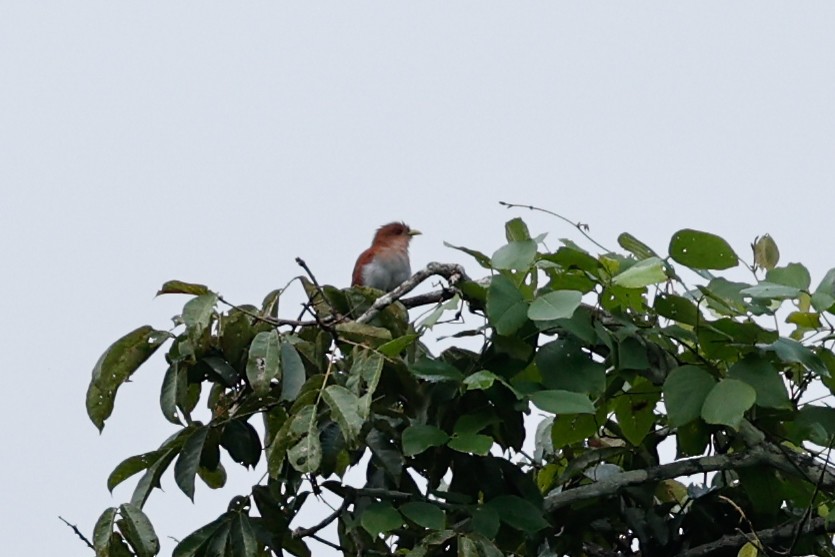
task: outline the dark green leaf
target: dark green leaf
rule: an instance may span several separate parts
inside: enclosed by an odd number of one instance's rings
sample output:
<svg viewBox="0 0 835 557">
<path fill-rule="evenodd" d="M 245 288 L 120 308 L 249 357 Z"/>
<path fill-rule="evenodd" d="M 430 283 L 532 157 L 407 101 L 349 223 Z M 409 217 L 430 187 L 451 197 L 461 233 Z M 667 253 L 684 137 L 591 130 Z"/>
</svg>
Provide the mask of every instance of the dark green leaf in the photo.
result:
<svg viewBox="0 0 835 557">
<path fill-rule="evenodd" d="M 796 341 L 785 338 L 779 338 L 771 344 L 768 348 L 776 353 L 779 359 L 786 363 L 798 363 L 803 365 L 821 377 L 829 377 L 829 372 L 821 359 L 810 349 Z"/>
<path fill-rule="evenodd" d="M 226 513 L 215 520 L 193 532 L 180 541 L 173 551 L 172 557 L 195 557 L 199 551 L 209 539 L 219 531 L 226 531 L 229 527 L 229 522 L 233 513 Z"/>
<path fill-rule="evenodd" d="M 189 294 L 197 296 L 205 295 L 211 293 L 207 286 L 201 284 L 184 282 L 177 280 L 171 280 L 166 282 L 165 282 L 157 293 L 157 296 L 164 294 Z"/>
<path fill-rule="evenodd" d="M 376 537 L 381 533 L 387 532 L 398 528 L 403 524 L 403 520 L 400 514 L 388 502 L 374 502 L 365 509 L 360 518 L 360 522 L 362 526 L 372 537 Z"/>
<path fill-rule="evenodd" d="M 643 260 L 633 265 L 624 271 L 616 275 L 612 279 L 612 284 L 625 288 L 641 288 L 666 281 L 668 277 L 665 272 L 664 262 L 659 257 L 652 257 Z"/>
<path fill-rule="evenodd" d="M 253 340 L 250 347 L 246 368 L 246 374 L 253 391 L 260 396 L 269 393 L 271 381 L 280 377 L 280 347 L 278 333 L 274 329 L 258 333 Z"/>
<path fill-rule="evenodd" d="M 741 295 L 754 298 L 775 299 L 790 299 L 798 297 L 802 291 L 796 287 L 762 281 L 756 285 L 740 290 Z"/>
<path fill-rule="evenodd" d="M 107 482 L 108 490 L 112 492 L 115 487 L 125 480 L 141 471 L 146 469 L 162 457 L 165 451 L 159 450 L 130 457 L 124 460 L 116 466 L 109 476 Z"/>
<path fill-rule="evenodd" d="M 472 526 L 473 530 L 488 538 L 494 538 L 498 532 L 500 525 L 500 518 L 498 513 L 491 505 L 480 505 L 474 512 L 472 516 Z"/>
<path fill-rule="evenodd" d="M 654 301 L 654 309 L 661 316 L 674 321 L 688 325 L 695 326 L 700 319 L 699 311 L 696 305 L 689 299 L 673 294 L 659 294 Z"/>
<path fill-rule="evenodd" d="M 448 441 L 449 437 L 444 431 L 432 425 L 418 424 L 407 427 L 402 434 L 402 449 L 405 456 L 413 456 L 421 453 L 431 447 L 443 445 Z"/>
<path fill-rule="evenodd" d="M 489 452 L 493 444 L 493 440 L 490 436 L 474 433 L 455 433 L 446 444 L 451 448 L 459 452 L 477 454 L 485 457 Z"/>
<path fill-rule="evenodd" d="M 619 245 L 634 255 L 637 259 L 642 260 L 648 259 L 653 257 L 657 257 L 657 254 L 648 246 L 630 234 L 628 233 L 621 233 L 617 240 Z"/>
<path fill-rule="evenodd" d="M 562 390 L 547 390 L 531 393 L 529 396 L 532 401 L 539 409 L 559 415 L 572 414 L 594 414 L 595 410 L 594 406 L 586 394 L 579 393 Z"/>
<path fill-rule="evenodd" d="M 122 519 L 119 523 L 120 530 L 125 538 L 130 544 L 136 553 L 137 557 L 152 557 L 158 553 L 160 549 L 160 544 L 157 536 L 150 521 L 140 508 L 129 503 L 121 504 L 119 509 Z"/>
<path fill-rule="evenodd" d="M 507 242 L 530 240 L 531 237 L 527 226 L 521 218 L 517 217 L 510 220 L 505 223 L 505 232 Z"/>
<path fill-rule="evenodd" d="M 776 368 L 765 358 L 752 355 L 736 363 L 729 369 L 728 377 L 742 381 L 753 387 L 756 392 L 756 405 L 763 407 L 785 409 L 790 409 L 792 406 L 782 379 Z"/>
<path fill-rule="evenodd" d="M 339 335 L 349 341 L 356 343 L 377 346 L 384 344 L 392 339 L 392 335 L 391 331 L 385 328 L 350 321 L 336 324 L 336 330 Z"/>
<path fill-rule="evenodd" d="M 718 424 L 727 425 L 737 430 L 745 413 L 756 402 L 756 392 L 750 385 L 735 379 L 724 379 L 715 385 L 708 394 L 704 401 L 701 414 L 703 419 L 710 424 Z"/>
<path fill-rule="evenodd" d="M 536 364 L 540 371 L 543 384 L 550 389 L 565 390 L 579 393 L 596 394 L 602 392 L 605 387 L 605 366 L 593 360 L 591 355 L 583 350 L 583 345 L 574 338 L 564 338 L 547 343 L 540 348 L 535 357 Z"/>
<path fill-rule="evenodd" d="M 93 543 L 97 556 L 108 556 L 110 543 L 112 538 L 111 534 L 115 523 L 117 510 L 115 507 L 110 507 L 103 512 L 98 519 L 94 527 L 93 538 Z"/>
<path fill-rule="evenodd" d="M 260 458 L 262 447 L 259 435 L 253 426 L 246 421 L 246 418 L 240 418 L 228 422 L 224 427 L 220 439 L 220 444 L 224 447 L 235 462 L 247 467 L 255 467 Z"/>
<path fill-rule="evenodd" d="M 526 270 L 532 267 L 535 259 L 537 250 L 535 241 L 531 240 L 525 240 L 521 241 L 512 241 L 497 250 L 493 255 L 491 259 L 493 269 L 508 270 Z"/>
<path fill-rule="evenodd" d="M 549 292 L 534 299 L 527 311 L 528 318 L 534 321 L 548 321 L 558 319 L 566 319 L 571 317 L 580 305 L 582 300 L 582 293 L 570 290 L 561 290 L 559 291 Z"/>
<path fill-rule="evenodd" d="M 664 399 L 668 414 L 670 425 L 675 427 L 684 425 L 700 416 L 705 399 L 716 383 L 715 379 L 706 371 L 698 367 L 690 365 L 685 365 L 672 370 L 668 376 L 663 386 Z"/>
<path fill-rule="evenodd" d="M 497 275 L 492 278 L 487 297 L 487 314 L 490 322 L 500 335 L 513 335 L 527 320 L 528 305 L 519 289 L 515 286 L 511 280 L 503 275 Z"/>
<path fill-rule="evenodd" d="M 249 518 L 246 514 L 240 513 L 236 513 L 235 518 L 231 521 L 231 525 L 228 542 L 231 552 L 231 557 L 259 557 L 261 544 L 259 544 Z"/>
<path fill-rule="evenodd" d="M 689 229 L 682 229 L 674 234 L 669 245 L 669 252 L 672 258 L 677 262 L 693 269 L 710 269 L 721 270 L 733 267 L 738 264 L 738 257 L 728 243 L 720 237 L 710 233 Z"/>
<path fill-rule="evenodd" d="M 772 268 L 766 274 L 765 280 L 771 283 L 789 286 L 802 290 L 808 291 L 811 283 L 811 278 L 808 270 L 802 264 L 796 263 L 790 263 L 784 267 Z"/>
<path fill-rule="evenodd" d="M 444 246 L 463 252 L 473 257 L 483 268 L 490 269 L 491 267 L 491 262 L 489 257 L 485 254 L 476 250 L 464 247 L 456 246 L 451 244 L 447 242 L 443 242 Z"/>
<path fill-rule="evenodd" d="M 553 421 L 550 432 L 550 438 L 553 449 L 558 450 L 562 448 L 585 440 L 594 435 L 597 430 L 597 424 L 594 415 L 586 414 L 572 414 L 568 415 L 556 415 Z"/>
<path fill-rule="evenodd" d="M 86 406 L 89 417 L 99 430 L 103 429 L 105 420 L 111 415 L 117 390 L 171 335 L 164 331 L 158 331 L 146 325 L 129 333 L 112 344 L 99 359 L 94 367 L 86 398 Z"/>
<path fill-rule="evenodd" d="M 532 503 L 515 495 L 503 495 L 490 500 L 488 505 L 497 512 L 502 522 L 515 529 L 531 534 L 549 526 L 549 524 L 543 516 L 543 511 Z"/>
<path fill-rule="evenodd" d="M 423 357 L 410 367 L 412 374 L 421 379 L 432 382 L 449 381 L 460 381 L 464 379 L 463 375 L 458 369 L 442 360 Z"/>
<path fill-rule="evenodd" d="M 170 444 L 166 444 L 160 449 L 161 455 L 153 464 L 149 466 L 137 484 L 131 498 L 131 503 L 138 507 L 143 507 L 151 490 L 155 487 L 160 487 L 159 481 L 162 475 L 179 452 L 183 440 L 179 438 Z"/>
<path fill-rule="evenodd" d="M 280 362 L 282 382 L 280 400 L 292 401 L 296 399 L 306 379 L 306 374 L 304 366 L 300 356 L 294 346 L 288 342 L 282 341 L 280 351 Z"/>
<path fill-rule="evenodd" d="M 208 433 L 208 428 L 204 426 L 199 426 L 196 430 L 191 433 L 185 441 L 181 453 L 176 462 L 174 473 L 176 483 L 185 494 L 193 501 L 194 497 L 194 481 L 200 461 L 200 458 L 205 440 Z"/>
<path fill-rule="evenodd" d="M 218 299 L 216 294 L 212 293 L 208 293 L 196 297 L 186 303 L 183 309 L 182 318 L 188 331 L 189 338 L 194 339 L 198 339 L 209 326 Z"/>
<path fill-rule="evenodd" d="M 358 438 L 364 422 L 363 418 L 360 415 L 360 402 L 358 397 L 353 393 L 344 387 L 337 385 L 330 385 L 323 392 L 323 398 L 330 408 L 332 417 L 339 425 L 345 439 L 349 446 L 353 446 Z"/>
<path fill-rule="evenodd" d="M 223 358 L 215 356 L 210 356 L 202 359 L 202 361 L 209 367 L 216 378 L 226 387 L 232 387 L 237 384 L 239 377 L 238 372 Z"/>
<path fill-rule="evenodd" d="M 404 350 L 413 344 L 420 336 L 416 334 L 406 334 L 408 335 L 401 336 L 381 345 L 377 349 L 377 351 L 386 356 L 391 357 L 396 357 Z"/>
<path fill-rule="evenodd" d="M 408 519 L 425 528 L 433 530 L 442 530 L 445 526 L 445 512 L 435 505 L 425 502 L 412 502 L 403 504 L 399 508 L 400 513 Z"/>
</svg>

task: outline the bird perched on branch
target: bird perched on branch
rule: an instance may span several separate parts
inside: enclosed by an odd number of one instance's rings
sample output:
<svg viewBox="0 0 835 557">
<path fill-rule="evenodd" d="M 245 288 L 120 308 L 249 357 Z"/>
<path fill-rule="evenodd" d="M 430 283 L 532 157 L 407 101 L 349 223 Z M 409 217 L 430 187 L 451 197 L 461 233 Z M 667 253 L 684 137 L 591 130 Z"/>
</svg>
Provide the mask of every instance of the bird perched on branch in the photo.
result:
<svg viewBox="0 0 835 557">
<path fill-rule="evenodd" d="M 379 227 L 374 236 L 371 247 L 364 251 L 357 260 L 352 275 L 352 286 L 364 286 L 376 288 L 387 292 L 394 289 L 411 276 L 411 270 L 408 249 L 411 238 L 422 233 L 401 222 L 393 222 Z"/>
</svg>

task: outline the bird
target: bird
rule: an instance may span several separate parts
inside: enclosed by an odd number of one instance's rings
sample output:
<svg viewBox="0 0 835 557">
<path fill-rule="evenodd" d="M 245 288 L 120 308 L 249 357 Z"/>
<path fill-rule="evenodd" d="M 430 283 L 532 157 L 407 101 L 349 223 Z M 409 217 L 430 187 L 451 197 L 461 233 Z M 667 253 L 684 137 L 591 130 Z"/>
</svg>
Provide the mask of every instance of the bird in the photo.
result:
<svg viewBox="0 0 835 557">
<path fill-rule="evenodd" d="M 371 246 L 360 254 L 353 269 L 351 285 L 371 287 L 388 292 L 393 290 L 411 276 L 411 270 L 408 250 L 411 239 L 415 236 L 421 234 L 420 230 L 412 229 L 403 222 L 392 222 L 379 227 L 376 231 Z"/>
</svg>

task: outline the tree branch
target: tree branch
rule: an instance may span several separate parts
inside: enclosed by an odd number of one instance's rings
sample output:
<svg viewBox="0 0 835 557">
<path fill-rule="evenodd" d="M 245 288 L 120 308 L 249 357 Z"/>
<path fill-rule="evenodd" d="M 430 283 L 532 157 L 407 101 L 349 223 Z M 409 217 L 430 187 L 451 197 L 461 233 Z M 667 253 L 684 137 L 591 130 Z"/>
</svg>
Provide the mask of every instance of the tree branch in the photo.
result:
<svg viewBox="0 0 835 557">
<path fill-rule="evenodd" d="M 626 471 L 594 483 L 547 495 L 544 503 L 545 511 L 552 512 L 577 502 L 591 499 L 611 497 L 625 487 L 695 474 L 724 470 L 744 468 L 760 465 L 766 465 L 796 476 L 802 476 L 806 480 L 825 488 L 835 488 L 835 477 L 831 468 L 817 463 L 810 457 L 781 450 L 782 448 L 763 443 L 742 452 L 686 459 L 645 469 Z"/>
<path fill-rule="evenodd" d="M 470 280 L 461 265 L 432 262 L 423 269 L 417 272 L 394 290 L 376 299 L 370 308 L 357 319 L 356 323 L 367 323 L 385 308 L 398 300 L 428 278 L 435 275 L 444 277 L 452 287 L 463 281 Z M 415 297 L 419 301 L 414 305 L 422 305 L 421 297 Z M 426 303 L 435 303 L 432 296 L 431 301 Z"/>
<path fill-rule="evenodd" d="M 707 557 L 715 553 L 722 553 L 732 549 L 737 549 L 748 543 L 754 534 L 763 544 L 773 544 L 784 540 L 788 540 L 794 537 L 797 526 L 797 522 L 791 522 L 782 526 L 750 533 L 744 533 L 733 535 L 725 536 L 717 540 L 679 553 L 677 557 Z M 829 522 L 824 518 L 817 518 L 808 522 L 802 530 L 802 534 L 821 534 L 827 532 L 835 532 L 835 522 Z"/>
<path fill-rule="evenodd" d="M 84 541 L 89 548 L 95 550 L 94 546 L 80 531 L 76 525 L 70 523 L 62 517 L 58 515 L 58 518 L 74 531 L 77 536 L 83 541 Z"/>
</svg>

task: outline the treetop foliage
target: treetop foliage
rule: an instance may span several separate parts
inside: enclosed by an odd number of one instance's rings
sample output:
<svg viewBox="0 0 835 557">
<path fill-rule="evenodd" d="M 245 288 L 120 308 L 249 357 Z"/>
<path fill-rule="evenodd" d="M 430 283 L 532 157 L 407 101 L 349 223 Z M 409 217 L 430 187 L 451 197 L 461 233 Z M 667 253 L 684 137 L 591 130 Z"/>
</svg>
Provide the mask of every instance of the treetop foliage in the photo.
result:
<svg viewBox="0 0 835 557">
<path fill-rule="evenodd" d="M 485 276 L 475 281 L 460 266 L 432 263 L 392 292 L 320 285 L 302 260 L 307 276 L 298 278 L 308 300 L 300 317 L 282 316 L 280 302 L 287 287 L 269 293 L 260 305 L 234 305 L 206 286 L 178 281 L 165 283 L 158 294 L 189 296 L 171 331 L 143 325 L 114 342 L 95 365 L 86 403 L 89 416 L 100 431 L 113 411 L 117 391 L 160 347 L 167 347 L 158 406 L 175 431 L 156 448 L 121 461 L 106 480 L 109 490 L 138 475 L 130 502 L 103 511 L 91 539 L 98 556 L 154 556 L 161 549 L 154 528 L 142 508 L 168 475 L 189 499 L 201 488 L 223 489 L 229 466 L 254 467 L 265 462 L 267 474 L 249 493 L 231 495 L 227 512 L 179 541 L 173 556 L 314 556 L 325 544 L 347 555 L 464 556 L 678 556 L 835 555 L 829 518 L 835 481 L 828 454 L 835 438 L 835 411 L 811 393 L 831 394 L 835 373 L 835 268 L 814 285 L 807 268 L 797 262 L 779 266 L 779 250 L 769 235 L 755 239 L 749 264 L 720 236 L 686 228 L 673 234 L 665 256 L 626 232 L 617 239 L 621 250 L 592 253 L 566 238 L 549 248 L 544 234 L 533 237 L 522 219 L 514 218 L 505 224 L 507 242 L 490 255 L 462 246 Z M 457 321 L 450 346 L 436 355 L 424 342 L 429 332 Z M 431 276 L 446 279 L 440 291 L 409 297 L 410 290 Z M 325 492 L 340 502 L 311 521 L 307 518 Z M 352 466 L 364 469 L 361 486 L 341 481 Z M 422 319 L 410 322 L 408 307 L 432 306 Z M 335 536 L 322 531 L 335 523 Z M 590 240 L 583 225 L 576 231 Z"/>
</svg>

